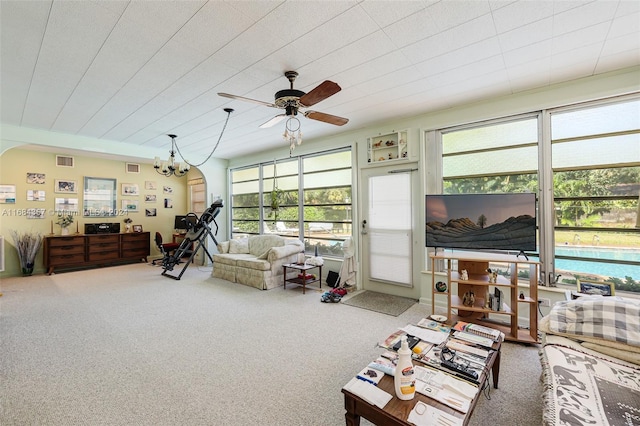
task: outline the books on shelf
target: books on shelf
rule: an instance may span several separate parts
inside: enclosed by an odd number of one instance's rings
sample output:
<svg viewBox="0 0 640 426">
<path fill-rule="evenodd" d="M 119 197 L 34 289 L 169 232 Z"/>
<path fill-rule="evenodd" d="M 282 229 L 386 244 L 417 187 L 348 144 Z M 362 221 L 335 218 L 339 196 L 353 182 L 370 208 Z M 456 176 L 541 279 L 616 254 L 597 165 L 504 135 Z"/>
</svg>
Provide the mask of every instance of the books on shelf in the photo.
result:
<svg viewBox="0 0 640 426">
<path fill-rule="evenodd" d="M 491 328 L 487 327 L 477 324 L 469 323 L 463 321 L 459 321 L 453 326 L 454 330 L 476 334 L 476 335 L 492 339 L 494 341 L 498 341 L 503 337 L 504 333 L 496 329 Z"/>
</svg>

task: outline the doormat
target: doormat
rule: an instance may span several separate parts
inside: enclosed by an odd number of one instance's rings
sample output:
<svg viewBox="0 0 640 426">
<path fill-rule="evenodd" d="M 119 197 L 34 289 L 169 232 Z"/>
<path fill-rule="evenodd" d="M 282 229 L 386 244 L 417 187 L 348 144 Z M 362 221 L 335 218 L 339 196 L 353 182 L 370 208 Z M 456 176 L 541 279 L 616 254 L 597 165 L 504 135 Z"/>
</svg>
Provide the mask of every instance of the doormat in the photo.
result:
<svg viewBox="0 0 640 426">
<path fill-rule="evenodd" d="M 365 291 L 361 293 L 340 302 L 347 305 L 382 313 L 397 317 L 417 302 L 416 300 L 404 297 L 369 291 Z"/>
</svg>

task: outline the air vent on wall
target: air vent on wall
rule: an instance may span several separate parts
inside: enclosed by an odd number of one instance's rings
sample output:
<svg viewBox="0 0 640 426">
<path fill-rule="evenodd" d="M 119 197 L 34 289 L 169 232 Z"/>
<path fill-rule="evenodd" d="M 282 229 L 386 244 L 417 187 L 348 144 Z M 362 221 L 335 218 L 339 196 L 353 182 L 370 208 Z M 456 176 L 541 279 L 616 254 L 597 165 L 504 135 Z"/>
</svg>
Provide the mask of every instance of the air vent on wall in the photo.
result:
<svg viewBox="0 0 640 426">
<path fill-rule="evenodd" d="M 74 157 L 60 155 L 56 155 L 56 166 L 61 167 L 74 167 Z"/>
<path fill-rule="evenodd" d="M 130 163 L 126 163 L 126 172 L 129 173 L 140 173 L 140 164 Z"/>
</svg>

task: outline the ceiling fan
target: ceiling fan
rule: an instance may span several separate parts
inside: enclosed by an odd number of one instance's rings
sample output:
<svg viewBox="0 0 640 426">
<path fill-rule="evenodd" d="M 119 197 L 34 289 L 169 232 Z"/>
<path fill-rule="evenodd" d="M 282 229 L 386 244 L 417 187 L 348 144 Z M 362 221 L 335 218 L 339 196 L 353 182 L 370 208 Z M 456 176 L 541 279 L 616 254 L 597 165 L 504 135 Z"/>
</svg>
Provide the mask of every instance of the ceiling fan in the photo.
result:
<svg viewBox="0 0 640 426">
<path fill-rule="evenodd" d="M 293 88 L 293 84 L 298 74 L 296 71 L 286 71 L 284 74 L 290 82 L 290 88 L 279 91 L 275 93 L 275 101 L 271 103 L 226 93 L 218 93 L 219 96 L 250 102 L 274 108 L 284 109 L 285 113 L 276 115 L 271 119 L 260 126 L 260 128 L 265 128 L 270 127 L 288 117 L 294 117 L 300 112 L 307 118 L 339 126 L 346 124 L 349 120 L 345 118 L 321 112 L 309 110 L 305 111 L 299 111 L 300 109 L 307 108 L 335 94 L 341 90 L 340 86 L 332 81 L 326 80 L 316 87 L 307 93 Z"/>
</svg>

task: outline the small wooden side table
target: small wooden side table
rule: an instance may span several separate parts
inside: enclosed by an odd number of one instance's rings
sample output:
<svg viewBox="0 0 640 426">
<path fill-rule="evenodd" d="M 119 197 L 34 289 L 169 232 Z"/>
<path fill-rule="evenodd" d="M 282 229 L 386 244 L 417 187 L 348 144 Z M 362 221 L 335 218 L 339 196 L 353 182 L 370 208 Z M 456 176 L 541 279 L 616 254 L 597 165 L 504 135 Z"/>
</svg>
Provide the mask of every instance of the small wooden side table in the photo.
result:
<svg viewBox="0 0 640 426">
<path fill-rule="evenodd" d="M 284 271 L 283 286 L 285 290 L 287 282 L 302 285 L 303 289 L 303 293 L 305 295 L 306 285 L 317 282 L 319 283 L 319 287 L 321 288 L 322 272 L 322 266 L 303 264 L 292 263 L 288 264 L 284 264 L 283 267 Z M 289 279 L 287 279 L 287 268 L 295 269 L 302 272 L 303 278 L 298 277 Z M 314 279 L 306 279 L 307 271 L 315 268 L 318 268 L 318 278 Z"/>
</svg>

